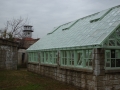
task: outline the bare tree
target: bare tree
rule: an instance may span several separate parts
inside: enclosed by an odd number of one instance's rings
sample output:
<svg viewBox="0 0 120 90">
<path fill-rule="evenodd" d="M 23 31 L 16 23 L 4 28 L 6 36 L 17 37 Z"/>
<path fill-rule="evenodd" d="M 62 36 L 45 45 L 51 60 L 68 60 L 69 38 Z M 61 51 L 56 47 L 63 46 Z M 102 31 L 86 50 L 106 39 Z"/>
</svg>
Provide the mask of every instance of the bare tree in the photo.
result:
<svg viewBox="0 0 120 90">
<path fill-rule="evenodd" d="M 13 17 L 13 19 L 6 22 L 5 24 L 5 28 L 1 29 L 0 32 L 0 38 L 7 39 L 13 41 L 15 41 L 17 38 L 17 42 L 19 42 L 19 47 L 25 46 L 24 45 L 25 42 L 23 37 L 24 37 L 22 32 L 23 30 L 24 25 L 28 22 L 28 18 L 24 19 L 21 17 L 17 19 L 14 19 Z"/>
<path fill-rule="evenodd" d="M 23 26 L 27 23 L 28 19 L 24 19 L 20 17 L 21 18 L 15 19 L 13 17 L 13 19 L 6 22 L 5 27 L 6 28 L 2 29 L 3 33 L 3 37 L 1 38 L 12 40 L 15 38 L 21 38 L 24 36 L 22 34 Z"/>
</svg>

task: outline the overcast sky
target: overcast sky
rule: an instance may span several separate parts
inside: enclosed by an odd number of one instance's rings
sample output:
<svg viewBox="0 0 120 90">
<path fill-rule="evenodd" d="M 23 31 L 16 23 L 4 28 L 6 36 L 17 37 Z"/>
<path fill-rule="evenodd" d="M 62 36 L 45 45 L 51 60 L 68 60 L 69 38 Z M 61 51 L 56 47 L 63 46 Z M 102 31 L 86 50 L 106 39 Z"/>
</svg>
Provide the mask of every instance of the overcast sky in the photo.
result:
<svg viewBox="0 0 120 90">
<path fill-rule="evenodd" d="M 120 0 L 0 0 L 0 28 L 6 27 L 4 25 L 7 20 L 11 20 L 13 18 L 20 18 L 20 16 L 23 18 L 29 18 L 29 23 L 31 26 L 32 24 L 34 29 L 33 36 L 35 38 L 41 38 L 54 29 L 53 28 L 65 23 L 78 19 L 83 17 L 100 11 L 114 6 L 120 5 Z"/>
</svg>

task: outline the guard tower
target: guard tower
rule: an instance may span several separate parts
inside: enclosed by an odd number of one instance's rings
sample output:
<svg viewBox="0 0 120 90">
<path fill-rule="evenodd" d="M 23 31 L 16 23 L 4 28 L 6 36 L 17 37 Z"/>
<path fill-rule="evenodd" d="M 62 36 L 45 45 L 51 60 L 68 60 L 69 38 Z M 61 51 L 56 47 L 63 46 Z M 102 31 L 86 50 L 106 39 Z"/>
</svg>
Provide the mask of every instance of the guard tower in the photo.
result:
<svg viewBox="0 0 120 90">
<path fill-rule="evenodd" d="M 24 25 L 24 27 L 23 34 L 24 38 L 32 38 L 33 27 L 32 29 L 33 26 L 29 25 Z"/>
</svg>

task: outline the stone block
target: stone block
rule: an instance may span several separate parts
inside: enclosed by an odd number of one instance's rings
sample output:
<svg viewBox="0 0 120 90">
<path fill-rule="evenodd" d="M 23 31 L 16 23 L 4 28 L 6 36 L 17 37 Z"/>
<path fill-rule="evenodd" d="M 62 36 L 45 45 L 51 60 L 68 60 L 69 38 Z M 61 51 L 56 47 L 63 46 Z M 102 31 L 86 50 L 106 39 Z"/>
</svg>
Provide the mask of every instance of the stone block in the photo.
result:
<svg viewBox="0 0 120 90">
<path fill-rule="evenodd" d="M 103 87 L 97 87 L 97 90 L 106 90 L 106 88 L 102 86 Z"/>
<path fill-rule="evenodd" d="M 75 86 L 80 87 L 81 82 L 80 84 L 80 82 L 76 82 Z"/>
<path fill-rule="evenodd" d="M 86 83 L 85 79 L 81 79 L 81 83 Z"/>
<path fill-rule="evenodd" d="M 106 85 L 106 81 L 104 81 L 98 80 L 100 81 L 96 82 L 97 87 L 102 87 Z"/>
<path fill-rule="evenodd" d="M 113 87 L 114 89 L 112 90 L 120 90 L 120 84 L 118 85 L 114 85 Z"/>
<path fill-rule="evenodd" d="M 86 79 L 85 74 L 81 74 L 81 78 L 84 79 L 85 77 Z"/>
<path fill-rule="evenodd" d="M 107 81 L 109 80 L 105 81 L 105 85 L 108 86 L 112 86 L 113 85 L 113 81 L 111 80 Z"/>
<path fill-rule="evenodd" d="M 107 86 L 106 85 L 105 90 L 114 90 L 113 87 L 114 86 Z"/>
<path fill-rule="evenodd" d="M 86 84 L 81 82 L 81 88 L 84 88 L 82 89 L 86 88 Z"/>
<path fill-rule="evenodd" d="M 76 78 L 76 82 L 81 82 L 81 78 Z"/>
<path fill-rule="evenodd" d="M 113 85 L 119 85 L 120 83 L 120 81 L 118 80 L 113 80 Z"/>
<path fill-rule="evenodd" d="M 97 80 L 106 81 L 107 79 L 107 77 L 105 76 L 97 76 L 96 78 Z"/>
<path fill-rule="evenodd" d="M 86 79 L 89 80 L 93 80 L 93 75 L 86 75 Z"/>
</svg>

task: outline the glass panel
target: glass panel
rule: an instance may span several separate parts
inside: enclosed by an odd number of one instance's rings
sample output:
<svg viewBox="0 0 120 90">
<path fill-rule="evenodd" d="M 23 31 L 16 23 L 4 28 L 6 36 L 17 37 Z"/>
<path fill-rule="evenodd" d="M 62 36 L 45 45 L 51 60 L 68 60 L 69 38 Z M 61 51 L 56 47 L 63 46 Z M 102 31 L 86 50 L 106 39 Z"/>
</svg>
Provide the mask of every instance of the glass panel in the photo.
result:
<svg viewBox="0 0 120 90">
<path fill-rule="evenodd" d="M 50 63 L 52 63 L 52 53 L 50 53 Z"/>
<path fill-rule="evenodd" d="M 116 67 L 120 67 L 120 59 L 116 59 Z"/>
<path fill-rule="evenodd" d="M 46 62 L 48 62 L 48 53 L 46 51 Z"/>
<path fill-rule="evenodd" d="M 107 59 L 107 62 L 110 62 L 110 59 Z"/>
<path fill-rule="evenodd" d="M 115 59 L 111 59 L 111 67 L 115 67 Z"/>
<path fill-rule="evenodd" d="M 120 41 L 117 40 L 117 46 L 120 46 Z"/>
<path fill-rule="evenodd" d="M 89 50 L 89 58 L 92 59 L 92 50 Z"/>
<path fill-rule="evenodd" d="M 77 64 L 80 65 L 82 64 L 82 53 L 78 53 L 78 57 Z"/>
<path fill-rule="evenodd" d="M 116 38 L 119 39 L 120 39 L 120 28 L 116 30 Z"/>
<path fill-rule="evenodd" d="M 74 52 L 72 51 L 70 51 L 70 64 L 73 65 L 74 65 Z"/>
<path fill-rule="evenodd" d="M 106 58 L 110 58 L 111 56 L 110 52 L 106 52 Z"/>
<path fill-rule="evenodd" d="M 115 46 L 115 40 L 109 40 L 109 45 L 111 46 Z"/>
<path fill-rule="evenodd" d="M 89 59 L 89 66 L 92 66 L 92 59 Z"/>
<path fill-rule="evenodd" d="M 116 51 L 115 54 L 115 58 L 119 58 L 120 57 L 119 52 L 120 51 Z"/>
<path fill-rule="evenodd" d="M 67 58 L 64 58 L 63 61 L 64 63 L 62 64 L 67 65 Z"/>
<path fill-rule="evenodd" d="M 58 56 L 58 53 L 56 52 L 54 52 L 54 64 L 58 63 L 57 62 L 58 57 L 57 59 Z"/>
<path fill-rule="evenodd" d="M 86 66 L 89 66 L 89 63 L 88 59 L 85 59 L 86 63 Z"/>
</svg>

